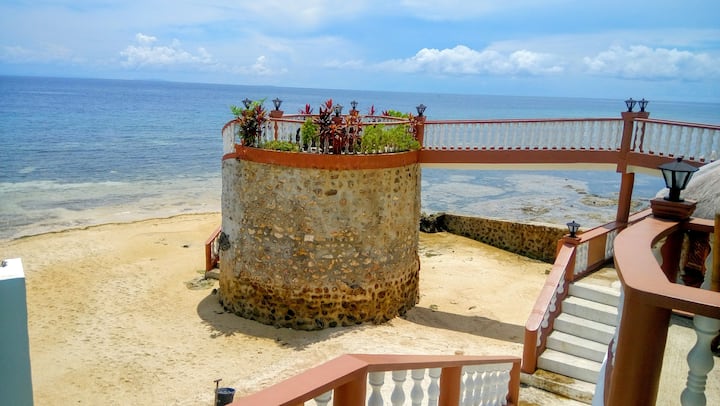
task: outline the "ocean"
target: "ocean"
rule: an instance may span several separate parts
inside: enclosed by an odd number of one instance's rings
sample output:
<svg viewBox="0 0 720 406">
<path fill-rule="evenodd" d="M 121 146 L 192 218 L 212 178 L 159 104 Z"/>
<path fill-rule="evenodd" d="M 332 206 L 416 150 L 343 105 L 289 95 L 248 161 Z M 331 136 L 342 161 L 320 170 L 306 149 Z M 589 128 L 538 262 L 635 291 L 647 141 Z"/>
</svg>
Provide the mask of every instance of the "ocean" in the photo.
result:
<svg viewBox="0 0 720 406">
<path fill-rule="evenodd" d="M 623 100 L 386 92 L 180 83 L 168 82 L 0 76 L 0 240 L 65 229 L 190 213 L 219 211 L 221 187 L 220 170 L 222 152 L 221 127 L 233 117 L 228 106 L 241 104 L 243 99 L 266 99 L 266 107 L 272 108 L 271 99 L 278 97 L 286 114 L 295 113 L 308 103 L 317 111 L 319 104 L 330 98 L 347 107 L 353 99 L 364 114 L 372 105 L 378 111 L 389 109 L 412 113 L 420 102 L 428 106 L 425 114 L 430 119 L 550 118 L 619 117 L 624 108 Z M 422 204 L 424 212 L 449 212 L 511 220 L 563 224 L 574 219 L 588 228 L 614 219 L 614 202 L 619 186 L 619 175 L 611 171 L 498 171 L 423 169 Z M 661 101 L 650 101 L 648 108 L 653 118 L 694 122 L 720 124 L 720 104 Z M 659 176 L 637 175 L 635 195 L 639 209 L 664 186 Z"/>
</svg>

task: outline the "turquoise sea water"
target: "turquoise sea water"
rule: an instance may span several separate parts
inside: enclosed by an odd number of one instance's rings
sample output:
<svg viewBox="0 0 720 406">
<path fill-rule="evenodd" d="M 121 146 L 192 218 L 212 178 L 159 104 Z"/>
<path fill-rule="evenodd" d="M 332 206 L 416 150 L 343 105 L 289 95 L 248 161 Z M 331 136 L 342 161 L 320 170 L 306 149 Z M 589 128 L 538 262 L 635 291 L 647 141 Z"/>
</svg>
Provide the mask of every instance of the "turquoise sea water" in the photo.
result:
<svg viewBox="0 0 720 406">
<path fill-rule="evenodd" d="M 232 116 L 228 107 L 246 98 L 270 100 L 279 96 L 284 112 L 293 114 L 307 103 L 316 108 L 329 97 L 348 107 L 351 100 L 358 100 L 358 109 L 365 113 L 372 104 L 377 111 L 389 109 L 412 112 L 419 103 L 427 105 L 426 115 L 433 119 L 551 118 L 564 117 L 618 117 L 624 106 L 622 100 L 435 94 L 197 84 L 138 81 L 14 77 L 0 76 L 0 239 L 95 224 L 126 221 L 184 213 L 220 211 L 221 128 Z M 619 177 L 614 172 L 572 171 L 488 171 L 423 169 L 423 209 L 428 212 L 443 211 L 516 220 L 562 223 L 575 219 L 588 227 L 614 218 L 612 199 L 618 191 Z M 651 117 L 674 120 L 720 124 L 720 104 L 650 101 Z M 659 177 L 638 175 L 635 197 L 642 202 L 652 197 L 663 185 Z"/>
</svg>

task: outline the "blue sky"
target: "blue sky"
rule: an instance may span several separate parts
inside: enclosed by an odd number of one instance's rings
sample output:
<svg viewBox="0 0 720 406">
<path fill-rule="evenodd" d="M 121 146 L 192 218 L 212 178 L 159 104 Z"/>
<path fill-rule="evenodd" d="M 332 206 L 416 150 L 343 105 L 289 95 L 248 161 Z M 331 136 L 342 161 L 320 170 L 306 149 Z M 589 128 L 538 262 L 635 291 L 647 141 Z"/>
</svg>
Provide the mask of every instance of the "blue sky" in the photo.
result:
<svg viewBox="0 0 720 406">
<path fill-rule="evenodd" d="M 553 96 L 720 101 L 720 2 L 713 0 L 632 1 L 510 0 L 294 1 L 258 0 L 249 1 L 203 0 L 190 1 L 128 0 L 3 0 L 0 4 L 0 74 L 131 79 L 155 79 L 192 82 L 344 89 L 543 96 Z"/>
</svg>

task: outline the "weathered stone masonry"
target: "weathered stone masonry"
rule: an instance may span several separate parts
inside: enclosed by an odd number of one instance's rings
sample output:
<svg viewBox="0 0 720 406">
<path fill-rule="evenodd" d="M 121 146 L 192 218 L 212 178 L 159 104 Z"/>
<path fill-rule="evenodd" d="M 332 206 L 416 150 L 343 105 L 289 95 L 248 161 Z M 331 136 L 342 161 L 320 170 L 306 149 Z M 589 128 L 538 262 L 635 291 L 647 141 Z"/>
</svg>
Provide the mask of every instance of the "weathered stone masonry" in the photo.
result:
<svg viewBox="0 0 720 406">
<path fill-rule="evenodd" d="M 420 208 L 420 167 L 416 162 L 398 167 L 375 169 L 325 169 L 303 168 L 226 158 L 223 162 L 222 228 L 229 241 L 229 248 L 220 252 L 220 300 L 225 307 L 240 316 L 277 326 L 309 330 L 366 322 L 383 322 L 404 313 L 416 304 L 419 296 L 418 228 Z"/>
</svg>

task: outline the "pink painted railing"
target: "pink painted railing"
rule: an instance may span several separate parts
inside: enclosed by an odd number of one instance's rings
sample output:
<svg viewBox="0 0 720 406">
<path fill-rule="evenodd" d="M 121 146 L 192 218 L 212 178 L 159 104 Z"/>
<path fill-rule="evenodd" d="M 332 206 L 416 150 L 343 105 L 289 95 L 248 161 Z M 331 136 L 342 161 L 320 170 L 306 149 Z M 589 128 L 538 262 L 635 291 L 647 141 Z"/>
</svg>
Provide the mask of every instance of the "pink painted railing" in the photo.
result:
<svg viewBox="0 0 720 406">
<path fill-rule="evenodd" d="M 532 373 L 536 370 L 537 360 L 545 348 L 547 338 L 552 331 L 555 318 L 561 313 L 563 299 L 567 296 L 569 284 L 598 269 L 613 259 L 614 252 L 613 248 L 614 240 L 620 230 L 626 227 L 624 223 L 614 222 L 599 226 L 580 234 L 575 239 L 567 237 L 558 242 L 558 253 L 550 273 L 534 305 L 525 327 L 522 371 L 528 373 Z M 630 217 L 629 224 L 634 223 L 650 215 L 650 211 L 646 210 Z"/>
<path fill-rule="evenodd" d="M 702 163 L 706 163 L 716 160 L 720 151 L 720 126 L 650 119 L 636 119 L 634 125 L 632 151 L 649 155 L 672 157 L 683 157 L 687 160 Z"/>
<path fill-rule="evenodd" d="M 475 149 L 520 150 L 619 150 L 622 133 L 623 122 L 619 119 L 543 119 L 483 120 L 429 120 L 425 122 L 423 148 L 430 149 L 471 150 Z"/>
<path fill-rule="evenodd" d="M 231 406 L 254 406 L 263 405 L 286 406 L 298 406 L 314 400 L 318 406 L 329 404 L 347 406 L 374 405 L 393 404 L 404 404 L 405 399 L 411 400 L 413 404 L 433 404 L 443 406 L 463 404 L 519 405 L 520 359 L 516 357 L 483 356 L 479 357 L 459 355 L 452 356 L 432 355 L 384 355 L 354 354 L 341 356 L 254 394 L 235 400 Z M 391 372 L 392 386 L 384 386 L 386 372 Z M 406 379 L 409 371 L 411 379 Z"/>
<path fill-rule="evenodd" d="M 456 151 L 593 151 L 616 152 L 623 150 L 623 120 L 611 118 L 586 118 L 582 119 L 518 119 L 496 120 L 425 120 L 421 130 L 423 149 L 429 151 L 441 150 Z M 720 126 L 714 125 L 657 120 L 645 118 L 635 118 L 630 122 L 633 127 L 630 132 L 632 139 L 626 142 L 627 152 L 653 158 L 665 158 L 682 157 L 687 161 L 702 164 L 716 160 L 720 151 Z M 306 116 L 290 115 L 278 118 L 270 118 L 264 125 L 260 141 L 279 140 L 297 142 L 298 132 Z M 237 130 L 232 120 L 223 129 L 224 154 L 231 153 L 234 146 Z M 363 125 L 375 123 L 404 124 L 407 120 L 382 116 L 362 116 Z M 631 162 L 636 165 L 654 168 L 662 159 L 642 159 Z"/>
<path fill-rule="evenodd" d="M 219 244 L 218 240 L 221 233 L 221 226 L 218 226 L 216 229 L 205 242 L 204 246 L 205 248 L 205 272 L 211 271 L 213 269 L 218 265 L 219 261 Z"/>
<path fill-rule="evenodd" d="M 675 283 L 680 265 L 683 261 L 683 236 L 689 231 L 709 235 L 718 231 L 710 220 L 692 219 L 685 221 L 673 221 L 650 216 L 623 230 L 616 239 L 615 265 L 622 284 L 622 291 L 619 322 L 615 336 L 610 344 L 602 385 L 598 385 L 601 404 L 613 405 L 620 404 L 655 404 L 657 397 L 671 313 L 675 311 L 713 319 L 720 319 L 720 293 Z M 706 359 L 699 359 L 697 354 L 688 357 L 690 372 L 687 388 L 682 397 L 688 396 L 696 399 L 687 403 L 683 400 L 682 404 L 704 404 L 704 378 L 696 375 L 696 367 L 706 374 L 712 369 L 713 359 L 708 347 L 700 349 Z M 658 263 L 652 247 L 663 239 L 662 254 L 662 264 Z M 701 334 L 711 337 L 717 334 L 719 324 L 715 322 L 715 328 Z M 692 357 L 702 366 L 690 363 Z M 713 251 L 720 248 L 716 241 Z"/>
</svg>

